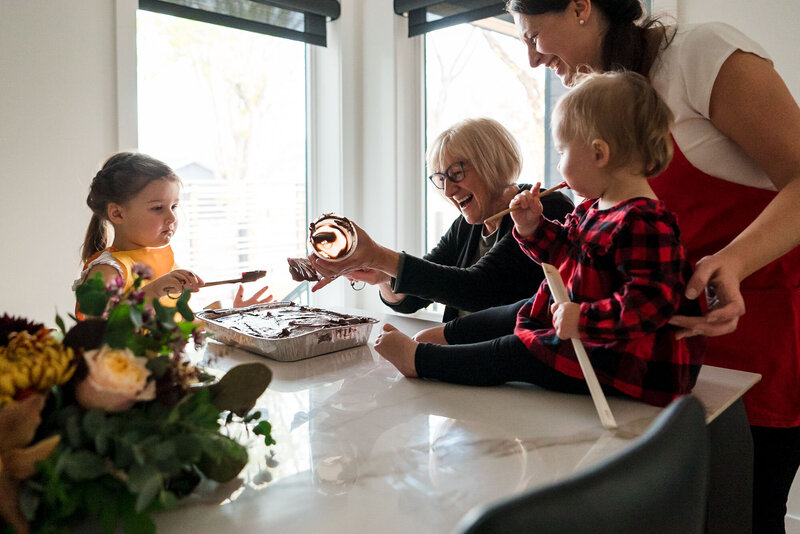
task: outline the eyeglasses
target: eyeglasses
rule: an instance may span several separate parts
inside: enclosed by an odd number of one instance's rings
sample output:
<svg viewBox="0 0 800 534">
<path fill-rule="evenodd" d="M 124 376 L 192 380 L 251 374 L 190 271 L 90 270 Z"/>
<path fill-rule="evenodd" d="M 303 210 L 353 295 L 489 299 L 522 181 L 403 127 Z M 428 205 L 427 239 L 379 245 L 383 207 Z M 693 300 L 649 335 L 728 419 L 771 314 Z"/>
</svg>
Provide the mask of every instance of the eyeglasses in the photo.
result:
<svg viewBox="0 0 800 534">
<path fill-rule="evenodd" d="M 465 179 L 464 161 L 459 161 L 449 166 L 443 173 L 441 172 L 434 173 L 428 176 L 428 178 L 437 189 L 443 190 L 445 187 L 446 179 L 453 183 L 458 183 Z"/>
</svg>

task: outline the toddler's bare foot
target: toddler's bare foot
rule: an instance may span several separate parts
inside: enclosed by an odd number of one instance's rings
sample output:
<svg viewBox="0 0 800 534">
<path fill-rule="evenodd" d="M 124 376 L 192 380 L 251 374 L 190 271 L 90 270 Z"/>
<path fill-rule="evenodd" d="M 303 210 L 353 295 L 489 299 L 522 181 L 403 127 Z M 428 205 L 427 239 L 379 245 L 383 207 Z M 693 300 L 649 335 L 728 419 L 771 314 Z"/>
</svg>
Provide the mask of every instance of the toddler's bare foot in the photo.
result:
<svg viewBox="0 0 800 534">
<path fill-rule="evenodd" d="M 440 345 L 446 345 L 448 344 L 444 336 L 444 326 L 438 326 L 432 328 L 426 329 L 419 332 L 413 337 L 413 341 L 430 343 Z"/>
<path fill-rule="evenodd" d="M 418 343 L 398 330 L 393 326 L 389 324 L 384 324 L 382 332 L 375 341 L 375 348 L 383 357 L 389 361 L 406 377 L 417 377 L 415 366 L 415 353 Z"/>
</svg>

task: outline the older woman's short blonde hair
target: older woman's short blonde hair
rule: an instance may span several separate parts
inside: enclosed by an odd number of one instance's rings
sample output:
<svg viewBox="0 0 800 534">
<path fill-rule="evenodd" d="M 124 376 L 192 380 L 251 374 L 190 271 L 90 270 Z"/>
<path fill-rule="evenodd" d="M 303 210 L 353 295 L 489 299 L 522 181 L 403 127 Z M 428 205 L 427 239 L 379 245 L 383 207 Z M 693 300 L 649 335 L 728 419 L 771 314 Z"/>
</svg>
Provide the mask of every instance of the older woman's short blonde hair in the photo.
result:
<svg viewBox="0 0 800 534">
<path fill-rule="evenodd" d="M 487 118 L 471 118 L 460 121 L 439 134 L 429 147 L 426 158 L 429 173 L 446 171 L 445 165 L 455 158 L 469 163 L 486 183 L 491 194 L 499 194 L 518 179 L 522 168 L 522 155 L 519 145 L 511 133 L 497 121 Z"/>
<path fill-rule="evenodd" d="M 624 166 L 635 160 L 641 160 L 641 174 L 646 177 L 656 176 L 666 168 L 674 154 L 670 130 L 674 119 L 671 111 L 645 77 L 630 71 L 585 74 L 573 88 L 558 101 L 553 112 L 553 135 L 562 142 L 580 141 L 589 144 L 596 139 L 601 139 L 609 145 L 610 153 L 609 168 L 614 169 Z"/>
</svg>

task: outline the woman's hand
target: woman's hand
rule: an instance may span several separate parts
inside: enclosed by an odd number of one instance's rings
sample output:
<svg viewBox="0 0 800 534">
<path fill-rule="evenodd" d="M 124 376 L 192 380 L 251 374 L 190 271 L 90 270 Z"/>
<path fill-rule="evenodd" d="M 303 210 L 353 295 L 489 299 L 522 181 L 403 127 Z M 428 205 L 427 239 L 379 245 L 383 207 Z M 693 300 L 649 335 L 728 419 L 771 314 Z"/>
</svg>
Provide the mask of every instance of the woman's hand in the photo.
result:
<svg viewBox="0 0 800 534">
<path fill-rule="evenodd" d="M 187 289 L 193 292 L 197 291 L 204 285 L 204 281 L 197 275 L 191 271 L 184 269 L 176 269 L 152 281 L 141 289 L 147 296 L 154 297 L 161 297 L 167 295 L 177 296 Z"/>
<path fill-rule="evenodd" d="M 346 273 L 346 278 L 352 282 L 364 282 L 370 285 L 388 284 L 392 278 L 388 274 L 374 269 L 357 269 Z"/>
<path fill-rule="evenodd" d="M 233 307 L 238 308 L 250 306 L 258 304 L 273 302 L 274 298 L 271 294 L 261 300 L 261 296 L 269 289 L 269 286 L 265 286 L 256 292 L 250 297 L 246 299 L 243 298 L 243 293 L 244 287 L 240 283 L 233 301 Z"/>
<path fill-rule="evenodd" d="M 536 183 L 532 189 L 523 191 L 516 195 L 510 202 L 509 207 L 515 209 L 511 212 L 511 216 L 515 224 L 515 230 L 520 237 L 528 237 L 533 234 L 539 224 L 543 211 L 543 207 L 539 195 L 540 183 Z"/>
<path fill-rule="evenodd" d="M 553 324 L 558 338 L 564 340 L 574 338 L 579 338 L 579 329 L 580 305 L 572 302 L 564 302 L 562 303 L 553 303 L 551 306 L 551 311 L 553 314 Z"/>
<path fill-rule="evenodd" d="M 396 275 L 397 267 L 399 260 L 399 254 L 378 244 L 362 229 L 357 224 L 352 223 L 357 233 L 357 245 L 351 256 L 343 260 L 334 262 L 321 259 L 313 254 L 307 256 L 315 269 L 323 278 L 312 287 L 312 292 L 318 290 L 332 282 L 336 277 L 358 271 L 377 271 L 386 276 L 388 282 L 388 277 Z M 365 282 L 372 283 L 365 279 Z"/>
<path fill-rule="evenodd" d="M 708 302 L 709 313 L 702 317 L 694 317 L 677 315 L 671 318 L 669 323 L 682 329 L 675 334 L 677 339 L 696 335 L 715 336 L 727 334 L 735 330 L 739 319 L 745 312 L 745 304 L 740 289 L 740 280 L 733 262 L 726 260 L 718 254 L 704 257 L 696 263 L 694 274 L 687 285 L 686 294 L 687 298 L 694 299 L 705 292 Z"/>
</svg>

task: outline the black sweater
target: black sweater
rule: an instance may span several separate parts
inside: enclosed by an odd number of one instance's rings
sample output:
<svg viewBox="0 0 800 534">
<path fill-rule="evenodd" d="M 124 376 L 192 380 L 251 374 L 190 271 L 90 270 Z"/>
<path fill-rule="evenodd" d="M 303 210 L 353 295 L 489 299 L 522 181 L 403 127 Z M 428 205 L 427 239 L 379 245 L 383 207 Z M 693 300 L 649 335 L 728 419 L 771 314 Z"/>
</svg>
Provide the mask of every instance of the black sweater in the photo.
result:
<svg viewBox="0 0 800 534">
<path fill-rule="evenodd" d="M 408 295 L 402 300 L 395 304 L 383 302 L 399 313 L 413 313 L 435 301 L 446 305 L 443 316 L 445 322 L 456 318 L 460 309 L 472 312 L 487 308 L 511 303 L 533 296 L 544 277 L 542 269 L 526 256 L 512 236 L 514 224 L 509 214 L 501 220 L 498 239 L 494 246 L 472 266 L 467 265 L 474 255 L 483 229 L 483 224 L 469 225 L 461 215 L 457 218 L 434 249 L 421 259 L 401 252 L 397 277 L 392 279 L 392 291 Z M 570 213 L 574 207 L 569 198 L 560 193 L 554 193 L 542 199 L 544 217 L 549 219 L 563 221 L 566 214 Z M 530 189 L 531 184 L 520 184 L 520 190 Z"/>
</svg>

